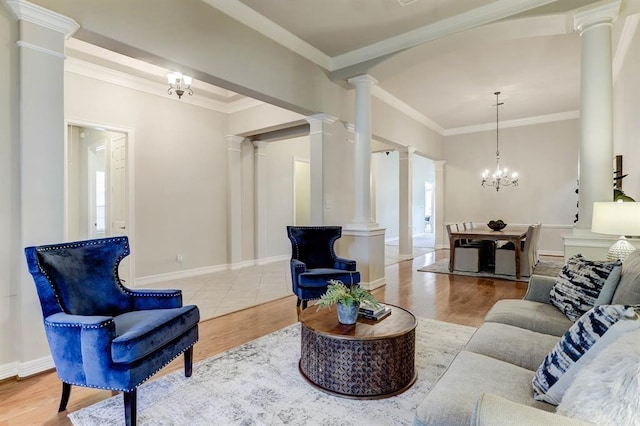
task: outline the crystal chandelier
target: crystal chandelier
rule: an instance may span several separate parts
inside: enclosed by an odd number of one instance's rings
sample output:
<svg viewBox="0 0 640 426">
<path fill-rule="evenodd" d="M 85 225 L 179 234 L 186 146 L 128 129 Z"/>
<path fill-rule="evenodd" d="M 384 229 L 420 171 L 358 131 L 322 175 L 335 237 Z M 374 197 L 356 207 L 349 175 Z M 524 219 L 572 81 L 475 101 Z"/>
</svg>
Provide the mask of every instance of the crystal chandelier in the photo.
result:
<svg viewBox="0 0 640 426">
<path fill-rule="evenodd" d="M 167 78 L 169 85 L 168 94 L 171 95 L 174 90 L 179 99 L 180 99 L 185 92 L 189 94 L 190 96 L 193 95 L 193 90 L 191 89 L 192 79 L 191 77 L 182 74 L 178 72 L 172 72 L 167 74 Z"/>
<path fill-rule="evenodd" d="M 509 175 L 507 167 L 501 168 L 500 164 L 499 141 L 499 117 L 498 113 L 500 105 L 504 105 L 499 100 L 499 96 L 501 92 L 494 92 L 496 99 L 496 169 L 491 176 L 490 172 L 487 168 L 482 174 L 482 181 L 481 183 L 483 187 L 487 186 L 494 187 L 498 192 L 501 186 L 518 186 L 518 175 L 515 171 Z"/>
</svg>

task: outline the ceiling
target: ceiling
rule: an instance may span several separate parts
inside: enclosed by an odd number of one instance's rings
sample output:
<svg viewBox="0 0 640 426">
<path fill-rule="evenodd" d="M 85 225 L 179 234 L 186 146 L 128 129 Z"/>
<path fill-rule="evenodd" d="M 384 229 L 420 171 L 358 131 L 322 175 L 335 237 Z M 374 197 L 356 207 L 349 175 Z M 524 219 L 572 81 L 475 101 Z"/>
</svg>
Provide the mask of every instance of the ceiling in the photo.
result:
<svg viewBox="0 0 640 426">
<path fill-rule="evenodd" d="M 465 127 L 495 123 L 495 91 L 501 91 L 501 120 L 522 120 L 551 115 L 558 117 L 574 114 L 579 109 L 581 40 L 579 34 L 573 31 L 573 17 L 576 9 L 596 2 L 594 0 L 272 0 L 202 0 L 210 5 L 272 38 L 325 68 L 336 81 L 366 72 L 379 81 L 375 93 L 394 100 L 443 134 L 464 131 Z M 635 0 L 622 0 L 621 16 L 638 6 Z M 625 21 L 621 17 L 614 27 L 614 49 Z"/>
</svg>

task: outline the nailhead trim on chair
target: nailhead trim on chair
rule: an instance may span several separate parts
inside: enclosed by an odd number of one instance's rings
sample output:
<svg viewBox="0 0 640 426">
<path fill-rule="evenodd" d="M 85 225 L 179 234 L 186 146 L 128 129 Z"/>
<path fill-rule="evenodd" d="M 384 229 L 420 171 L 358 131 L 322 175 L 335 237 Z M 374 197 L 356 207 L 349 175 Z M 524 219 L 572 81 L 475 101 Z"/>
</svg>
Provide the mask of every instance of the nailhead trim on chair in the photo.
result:
<svg viewBox="0 0 640 426">
<path fill-rule="evenodd" d="M 137 385 L 132 388 L 128 389 L 120 388 L 109 388 L 101 386 L 90 385 L 71 382 L 64 382 L 71 385 L 100 389 L 119 391 L 125 392 L 129 392 L 138 387 L 149 379 L 158 372 L 184 353 L 187 350 L 195 345 L 198 340 L 197 340 L 187 347 L 181 352 L 169 360 L 160 367 L 150 374 Z"/>
<path fill-rule="evenodd" d="M 100 325 L 92 325 L 73 323 L 53 323 L 45 319 L 45 326 L 50 327 L 64 327 L 73 328 L 80 327 L 78 328 L 97 329 L 102 328 L 107 326 L 112 323 L 113 323 L 113 319 L 109 319 L 104 322 Z"/>
</svg>

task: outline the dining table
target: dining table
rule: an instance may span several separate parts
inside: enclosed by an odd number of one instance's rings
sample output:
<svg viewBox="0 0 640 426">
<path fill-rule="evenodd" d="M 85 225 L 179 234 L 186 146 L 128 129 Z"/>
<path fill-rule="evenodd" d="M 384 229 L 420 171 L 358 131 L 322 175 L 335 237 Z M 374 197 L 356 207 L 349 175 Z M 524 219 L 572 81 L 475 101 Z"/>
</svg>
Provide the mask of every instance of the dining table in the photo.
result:
<svg viewBox="0 0 640 426">
<path fill-rule="evenodd" d="M 451 230 L 449 237 L 450 241 L 450 250 L 449 271 L 453 272 L 454 268 L 455 252 L 456 242 L 460 240 L 475 240 L 498 241 L 507 241 L 512 242 L 515 246 L 514 254 L 515 258 L 515 267 L 516 279 L 520 279 L 520 275 L 521 243 L 526 236 L 529 226 L 508 225 L 500 231 L 494 231 L 486 225 L 478 225 L 471 228 L 458 230 Z"/>
</svg>

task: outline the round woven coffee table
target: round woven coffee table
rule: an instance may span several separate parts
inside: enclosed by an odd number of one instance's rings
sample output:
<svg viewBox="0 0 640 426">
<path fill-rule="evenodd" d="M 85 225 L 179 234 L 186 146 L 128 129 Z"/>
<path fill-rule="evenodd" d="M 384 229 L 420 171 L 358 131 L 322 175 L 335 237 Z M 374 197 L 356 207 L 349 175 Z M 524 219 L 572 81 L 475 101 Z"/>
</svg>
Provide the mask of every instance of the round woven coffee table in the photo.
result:
<svg viewBox="0 0 640 426">
<path fill-rule="evenodd" d="M 399 394 L 412 386 L 417 377 L 414 361 L 415 355 L 415 330 L 417 323 L 415 316 L 410 312 L 397 306 L 387 305 L 392 308 L 391 314 L 380 321 L 368 320 L 359 318 L 357 324 L 349 326 L 340 324 L 337 319 L 336 309 L 316 311 L 316 307 L 312 306 L 304 310 L 300 316 L 301 328 L 301 358 L 299 364 L 299 371 L 308 382 L 319 389 L 340 397 L 369 399 L 384 398 Z"/>
</svg>

